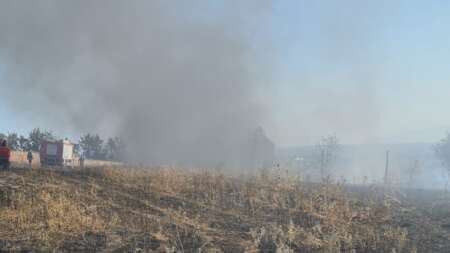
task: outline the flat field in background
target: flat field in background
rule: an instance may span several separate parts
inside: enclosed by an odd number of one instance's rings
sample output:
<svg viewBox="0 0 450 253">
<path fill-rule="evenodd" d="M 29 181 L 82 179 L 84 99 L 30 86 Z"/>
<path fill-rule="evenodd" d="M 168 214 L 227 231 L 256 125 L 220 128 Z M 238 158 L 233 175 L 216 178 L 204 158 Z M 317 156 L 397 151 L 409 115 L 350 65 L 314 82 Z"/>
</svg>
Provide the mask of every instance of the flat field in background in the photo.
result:
<svg viewBox="0 0 450 253">
<path fill-rule="evenodd" d="M 13 169 L 0 172 L 0 251 L 71 252 L 287 252 L 447 252 L 450 247 L 450 204 L 447 192 L 387 189 L 374 186 L 346 186 L 331 182 L 316 184 L 302 182 L 292 175 L 276 170 L 266 170 L 254 176 L 238 177 L 227 176 L 216 170 L 189 170 L 166 168 L 91 167 L 83 169 Z"/>
</svg>

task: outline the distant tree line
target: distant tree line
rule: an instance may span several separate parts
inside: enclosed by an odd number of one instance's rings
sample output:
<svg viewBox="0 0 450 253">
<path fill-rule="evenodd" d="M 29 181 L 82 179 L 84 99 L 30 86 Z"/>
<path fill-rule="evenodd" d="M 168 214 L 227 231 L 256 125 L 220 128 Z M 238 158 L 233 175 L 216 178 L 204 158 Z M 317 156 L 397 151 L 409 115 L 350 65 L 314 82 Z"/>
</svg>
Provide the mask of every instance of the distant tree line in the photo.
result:
<svg viewBox="0 0 450 253">
<path fill-rule="evenodd" d="M 79 149 L 81 149 L 79 152 L 84 155 L 85 158 L 90 159 L 106 160 L 119 161 L 123 161 L 125 154 L 125 144 L 123 140 L 119 137 L 109 138 L 106 141 L 102 140 L 98 134 L 86 134 L 80 137 L 79 144 Z"/>
<path fill-rule="evenodd" d="M 125 154 L 125 144 L 121 138 L 117 137 L 110 137 L 105 141 L 97 134 L 86 134 L 80 137 L 79 143 L 75 145 L 75 152 L 78 154 L 83 156 L 87 159 L 107 160 L 118 161 L 123 161 Z M 8 145 L 12 150 L 19 151 L 30 151 L 39 152 L 41 142 L 45 140 L 53 141 L 63 139 L 57 137 L 50 131 L 44 130 L 39 128 L 35 128 L 27 135 L 20 135 L 13 132 L 6 134 L 0 133 L 0 140 L 7 140 Z"/>
<path fill-rule="evenodd" d="M 20 135 L 16 133 L 12 133 L 4 134 L 0 133 L 0 139 L 7 140 L 8 145 L 12 150 L 27 151 L 33 151 L 38 152 L 40 147 L 40 143 L 44 140 L 56 140 L 56 137 L 49 131 L 42 130 L 38 128 L 34 128 L 28 135 L 29 136 Z"/>
</svg>

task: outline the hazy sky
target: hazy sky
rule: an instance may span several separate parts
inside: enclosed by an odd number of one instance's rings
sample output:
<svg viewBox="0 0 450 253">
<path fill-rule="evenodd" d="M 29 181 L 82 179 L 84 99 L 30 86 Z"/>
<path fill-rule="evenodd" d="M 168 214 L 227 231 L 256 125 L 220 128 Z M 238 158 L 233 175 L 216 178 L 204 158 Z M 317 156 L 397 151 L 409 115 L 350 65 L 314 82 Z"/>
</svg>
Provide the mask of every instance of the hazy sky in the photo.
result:
<svg viewBox="0 0 450 253">
<path fill-rule="evenodd" d="M 450 73 L 448 69 L 450 61 L 450 3 L 445 1 L 273 1 L 272 6 L 261 26 L 264 31 L 259 30 L 250 35 L 255 56 L 264 60 L 254 63 L 256 69 L 265 73 L 256 73 L 261 84 L 255 92 L 255 98 L 263 107 L 267 116 L 262 124 L 271 138 L 280 146 L 311 144 L 321 135 L 336 133 L 343 143 L 398 142 L 435 142 L 450 125 L 450 119 L 447 115 L 450 107 Z M 23 132 L 37 126 L 35 121 L 28 120 L 26 114 L 18 114 L 4 102 L 0 101 L 0 132 L 16 131 Z M 10 85 L 0 78 L 0 91 Z M 9 64 L 0 60 L 0 66 Z M 55 129 L 64 135 L 70 133 Z M 17 99 L 21 100 L 21 94 L 17 94 Z M 213 11 L 204 15 L 214 15 Z"/>
<path fill-rule="evenodd" d="M 271 109 L 276 118 L 273 129 L 270 133 L 281 143 L 288 145 L 312 141 L 324 133 L 336 133 L 342 141 L 348 143 L 371 142 L 436 141 L 450 125 L 450 119 L 448 115 L 450 87 L 450 73 L 448 69 L 450 61 L 450 3 L 446 1 L 373 1 L 368 4 L 369 1 L 277 1 L 283 3 L 275 5 L 271 20 L 272 39 L 274 43 L 276 60 Z"/>
</svg>

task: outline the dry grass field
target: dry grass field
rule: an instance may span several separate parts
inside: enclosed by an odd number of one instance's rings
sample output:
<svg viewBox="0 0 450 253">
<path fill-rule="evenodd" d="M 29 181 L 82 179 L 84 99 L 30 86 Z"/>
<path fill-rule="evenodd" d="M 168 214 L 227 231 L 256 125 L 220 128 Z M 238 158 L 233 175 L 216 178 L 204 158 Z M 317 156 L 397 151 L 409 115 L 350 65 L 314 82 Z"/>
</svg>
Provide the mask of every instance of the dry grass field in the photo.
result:
<svg viewBox="0 0 450 253">
<path fill-rule="evenodd" d="M 0 171 L 0 252 L 274 252 L 278 253 L 299 252 L 346 252 L 350 253 L 367 252 L 450 252 L 450 205 L 445 193 L 422 191 L 412 192 L 366 186 L 362 187 L 346 186 L 331 182 L 321 184 L 303 183 L 294 176 L 279 170 L 264 171 L 254 177 L 233 177 L 214 170 L 185 170 L 170 168 L 151 168 L 98 167 L 72 170 L 21 169 L 13 168 L 9 171 Z"/>
</svg>

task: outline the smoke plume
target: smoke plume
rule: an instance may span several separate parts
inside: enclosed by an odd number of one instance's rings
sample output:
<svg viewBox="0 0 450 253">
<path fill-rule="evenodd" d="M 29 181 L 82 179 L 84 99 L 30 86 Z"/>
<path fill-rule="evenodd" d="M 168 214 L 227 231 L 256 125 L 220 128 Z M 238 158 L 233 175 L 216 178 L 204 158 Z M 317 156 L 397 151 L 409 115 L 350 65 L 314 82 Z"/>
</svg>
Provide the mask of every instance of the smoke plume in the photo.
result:
<svg viewBox="0 0 450 253">
<path fill-rule="evenodd" d="M 6 87 L 0 88 L 9 105 L 22 114 L 26 114 L 38 123 L 57 130 L 66 129 L 78 133 L 97 132 L 107 135 L 118 135 L 124 138 L 133 158 L 158 163 L 178 162 L 198 164 L 208 164 L 239 160 L 242 155 L 240 148 L 248 133 L 261 123 L 263 112 L 254 101 L 253 93 L 256 83 L 251 70 L 252 58 L 249 37 L 257 28 L 258 20 L 251 20 L 246 16 L 261 18 L 267 6 L 259 1 L 242 3 L 228 1 L 218 4 L 190 0 L 188 4 L 181 1 L 76 1 L 44 0 L 40 1 L 2 1 L 0 12 L 0 58 L 5 67 Z"/>
</svg>

